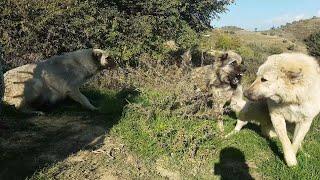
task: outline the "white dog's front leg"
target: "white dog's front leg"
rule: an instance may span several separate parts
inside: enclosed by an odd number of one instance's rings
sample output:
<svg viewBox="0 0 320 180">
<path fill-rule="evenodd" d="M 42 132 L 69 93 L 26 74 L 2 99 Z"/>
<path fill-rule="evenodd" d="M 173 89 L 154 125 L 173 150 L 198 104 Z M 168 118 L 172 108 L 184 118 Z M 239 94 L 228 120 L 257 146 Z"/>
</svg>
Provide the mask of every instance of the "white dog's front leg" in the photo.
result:
<svg viewBox="0 0 320 180">
<path fill-rule="evenodd" d="M 75 89 L 73 90 L 69 92 L 68 91 L 68 96 L 77 102 L 78 102 L 86 108 L 92 110 L 96 110 L 99 108 L 94 107 L 86 97 L 81 93 L 79 89 Z"/>
<path fill-rule="evenodd" d="M 239 131 L 244 127 L 242 126 L 245 126 L 248 122 L 247 121 L 243 121 L 239 119 L 237 119 L 237 123 L 234 129 L 234 131 L 238 132 Z"/>
<path fill-rule="evenodd" d="M 293 166 L 297 165 L 297 162 L 295 154 L 290 140 L 288 137 L 286 128 L 286 124 L 285 120 L 282 116 L 276 115 L 272 115 L 272 112 L 271 114 L 271 120 L 275 130 L 281 142 L 283 148 L 285 160 L 288 166 Z"/>
<path fill-rule="evenodd" d="M 309 130 L 311 126 L 312 122 L 312 120 L 307 120 L 309 121 L 304 121 L 299 123 L 299 124 L 296 125 L 294 133 L 293 141 L 292 146 L 295 154 L 296 154 L 300 147 L 303 140 L 305 136 Z"/>
</svg>

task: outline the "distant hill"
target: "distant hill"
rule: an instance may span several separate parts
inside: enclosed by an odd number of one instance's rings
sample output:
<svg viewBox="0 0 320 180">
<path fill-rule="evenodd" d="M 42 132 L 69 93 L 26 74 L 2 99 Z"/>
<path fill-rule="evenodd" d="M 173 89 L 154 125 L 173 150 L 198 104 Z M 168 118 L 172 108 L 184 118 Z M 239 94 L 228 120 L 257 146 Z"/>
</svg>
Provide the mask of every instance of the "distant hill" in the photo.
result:
<svg viewBox="0 0 320 180">
<path fill-rule="evenodd" d="M 219 28 L 220 29 L 228 31 L 237 31 L 244 30 L 242 28 L 235 26 L 226 26 Z"/>
<path fill-rule="evenodd" d="M 287 24 L 275 29 L 272 29 L 264 32 L 272 35 L 272 34 L 285 37 L 292 40 L 294 39 L 299 41 L 303 41 L 305 39 L 311 34 L 315 32 L 320 31 L 320 18 L 318 17 L 312 17 L 314 18 L 303 20 L 295 21 L 291 23 L 287 23 Z"/>
</svg>

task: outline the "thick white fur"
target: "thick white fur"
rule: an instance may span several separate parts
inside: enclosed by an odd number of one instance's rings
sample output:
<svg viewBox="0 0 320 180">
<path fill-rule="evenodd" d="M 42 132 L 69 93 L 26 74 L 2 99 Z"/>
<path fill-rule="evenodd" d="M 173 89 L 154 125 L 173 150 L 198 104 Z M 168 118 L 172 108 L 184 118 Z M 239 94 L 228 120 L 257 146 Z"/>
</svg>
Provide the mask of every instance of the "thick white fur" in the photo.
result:
<svg viewBox="0 0 320 180">
<path fill-rule="evenodd" d="M 266 101 L 259 101 L 255 102 L 255 101 L 244 100 L 242 87 L 243 86 L 239 85 L 236 90 L 233 94 L 230 103 L 230 108 L 236 113 L 237 119 L 237 123 L 235 128 L 234 131 L 229 134 L 230 135 L 234 133 L 239 132 L 242 128 L 245 125 L 249 122 L 254 122 L 260 124 L 261 128 L 262 135 L 267 136 L 265 137 L 271 138 L 276 137 L 276 134 L 272 125 Z"/>
<path fill-rule="evenodd" d="M 98 49 L 83 49 L 58 56 L 54 56 L 37 64 L 29 64 L 10 70 L 4 74 L 5 87 L 4 102 L 10 105 L 14 105 L 18 109 L 27 113 L 31 113 L 42 114 L 42 112 L 33 110 L 31 104 L 35 104 L 39 106 L 46 104 L 52 104 L 67 97 L 69 97 L 83 105 L 86 108 L 92 110 L 96 110 L 97 108 L 93 106 L 85 96 L 80 92 L 79 88 L 88 78 L 92 76 L 98 71 L 108 65 L 108 60 L 107 62 L 108 52 Z"/>
<path fill-rule="evenodd" d="M 320 70 L 318 62 L 312 57 L 304 54 L 296 53 L 286 53 L 282 54 L 269 56 L 267 60 L 259 69 L 257 74 L 257 78 L 245 93 L 245 96 L 252 100 L 257 100 L 266 99 L 270 113 L 271 120 L 277 134 L 282 144 L 286 161 L 289 166 L 297 165 L 296 154 L 306 134 L 309 130 L 312 122 L 315 117 L 320 111 L 320 96 L 319 92 L 320 88 Z M 291 142 L 287 135 L 286 123 L 285 121 L 291 122 L 296 124 L 293 138 Z"/>
</svg>

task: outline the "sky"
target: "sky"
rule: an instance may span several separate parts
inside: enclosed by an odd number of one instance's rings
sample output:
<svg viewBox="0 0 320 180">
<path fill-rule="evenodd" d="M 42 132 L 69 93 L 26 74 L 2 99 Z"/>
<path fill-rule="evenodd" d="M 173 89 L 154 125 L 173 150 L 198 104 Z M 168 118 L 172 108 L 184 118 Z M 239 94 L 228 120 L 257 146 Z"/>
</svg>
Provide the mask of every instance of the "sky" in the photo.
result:
<svg viewBox="0 0 320 180">
<path fill-rule="evenodd" d="M 229 10 L 225 13 L 221 14 L 219 20 L 216 19 L 212 20 L 212 27 L 233 26 L 237 26 L 249 30 L 253 30 L 256 28 L 259 30 L 265 30 L 269 29 L 274 26 L 277 27 L 281 25 L 284 25 L 288 22 L 292 22 L 292 21 L 310 18 L 314 16 L 320 17 L 320 0 L 235 0 L 235 4 L 228 6 Z"/>
</svg>

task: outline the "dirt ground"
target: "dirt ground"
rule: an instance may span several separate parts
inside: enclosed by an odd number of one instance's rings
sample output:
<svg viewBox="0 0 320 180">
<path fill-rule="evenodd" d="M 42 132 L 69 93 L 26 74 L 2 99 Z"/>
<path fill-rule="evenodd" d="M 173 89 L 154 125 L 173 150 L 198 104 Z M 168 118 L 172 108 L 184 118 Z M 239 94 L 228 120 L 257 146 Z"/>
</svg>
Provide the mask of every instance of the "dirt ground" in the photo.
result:
<svg viewBox="0 0 320 180">
<path fill-rule="evenodd" d="M 102 108 L 97 112 L 90 112 L 81 108 L 81 106 L 70 100 L 63 103 L 63 106 L 57 107 L 52 112 L 48 113 L 44 116 L 30 116 L 18 113 L 12 107 L 5 107 L 1 118 L 0 135 L 0 179 L 24 179 L 32 176 L 35 172 L 53 164 L 64 160 L 68 157 L 80 151 L 91 152 L 101 147 L 110 128 L 117 123 L 122 114 L 122 111 L 125 104 L 125 100 L 128 93 L 121 92 L 116 94 L 101 94 L 94 92 L 90 92 L 90 98 Z M 107 104 L 99 104 L 103 102 L 110 102 Z"/>
</svg>

